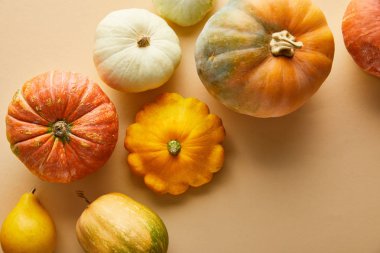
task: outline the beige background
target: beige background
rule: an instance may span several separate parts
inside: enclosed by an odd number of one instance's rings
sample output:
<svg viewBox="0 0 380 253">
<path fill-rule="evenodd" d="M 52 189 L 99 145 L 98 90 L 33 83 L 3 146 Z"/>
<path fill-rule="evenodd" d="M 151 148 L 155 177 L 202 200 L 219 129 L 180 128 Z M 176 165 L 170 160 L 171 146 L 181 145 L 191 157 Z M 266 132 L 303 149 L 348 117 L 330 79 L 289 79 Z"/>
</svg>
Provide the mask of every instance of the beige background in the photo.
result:
<svg viewBox="0 0 380 253">
<path fill-rule="evenodd" d="M 71 70 L 84 73 L 98 82 L 115 103 L 120 117 L 119 140 L 115 151 L 106 166 L 98 172 L 80 181 L 67 185 L 44 183 L 32 175 L 11 152 L 5 134 L 5 123 L 0 123 L 0 201 L 0 221 L 4 219 L 23 193 L 35 186 L 41 201 L 51 213 L 58 230 L 57 252 L 62 253 L 82 252 L 75 235 L 75 222 L 85 207 L 84 202 L 75 196 L 75 190 L 84 190 L 90 199 L 112 191 L 125 193 L 152 208 L 163 218 L 170 233 L 170 253 L 192 253 L 196 252 L 219 253 L 375 253 L 380 251 L 380 80 L 365 74 L 357 68 L 344 48 L 340 29 L 341 19 L 348 0 L 313 0 L 325 13 L 335 37 L 336 51 L 332 72 L 317 94 L 300 110 L 285 117 L 274 119 L 259 119 L 237 114 L 228 110 L 210 96 L 197 77 L 193 56 L 195 40 L 205 22 L 189 29 L 171 25 L 180 37 L 183 52 L 182 62 L 169 83 L 156 90 L 138 94 L 126 94 L 110 89 L 100 81 L 92 61 L 92 52 L 94 29 L 101 18 L 111 11 L 122 8 L 139 7 L 154 11 L 152 3 L 148 0 L 63 0 L 0 0 L 0 116 L 4 119 L 8 104 L 13 94 L 25 81 L 38 74 L 53 69 Z M 190 191 L 178 197 L 156 195 L 146 188 L 140 178 L 130 175 L 125 159 L 127 154 L 123 147 L 123 140 L 126 127 L 133 122 L 134 115 L 144 103 L 151 101 L 163 91 L 178 92 L 186 97 L 193 96 L 205 101 L 212 111 L 223 119 L 227 134 L 225 142 L 226 156 L 225 166 L 208 185 Z M 219 0 L 216 9 L 227 1 Z"/>
</svg>

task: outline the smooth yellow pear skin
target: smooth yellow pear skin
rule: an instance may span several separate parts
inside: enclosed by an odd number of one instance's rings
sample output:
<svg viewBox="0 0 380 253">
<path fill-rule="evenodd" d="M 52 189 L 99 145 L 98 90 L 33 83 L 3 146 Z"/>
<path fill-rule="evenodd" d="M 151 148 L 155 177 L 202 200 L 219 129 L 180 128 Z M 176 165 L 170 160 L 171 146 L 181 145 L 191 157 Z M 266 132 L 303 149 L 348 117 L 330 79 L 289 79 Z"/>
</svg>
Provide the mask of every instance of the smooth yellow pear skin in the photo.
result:
<svg viewBox="0 0 380 253">
<path fill-rule="evenodd" d="M 4 253 L 50 253 L 54 251 L 56 243 L 56 231 L 54 223 L 48 212 L 46 210 L 40 203 L 32 190 L 32 192 L 26 193 L 22 195 L 18 203 L 6 218 L 2 225 L 0 236 L 1 246 Z"/>
</svg>

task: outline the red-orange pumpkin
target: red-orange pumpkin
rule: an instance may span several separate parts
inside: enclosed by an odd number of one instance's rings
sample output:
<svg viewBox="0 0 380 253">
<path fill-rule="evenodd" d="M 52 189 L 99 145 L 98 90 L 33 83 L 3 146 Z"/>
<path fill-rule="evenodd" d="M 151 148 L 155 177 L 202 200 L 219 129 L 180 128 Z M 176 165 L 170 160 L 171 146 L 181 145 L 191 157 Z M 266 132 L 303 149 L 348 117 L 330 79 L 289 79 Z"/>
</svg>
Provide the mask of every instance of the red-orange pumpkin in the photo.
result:
<svg viewBox="0 0 380 253">
<path fill-rule="evenodd" d="M 114 150 L 118 135 L 118 118 L 114 105 L 98 85 L 81 74 L 69 72 L 52 71 L 37 76 L 24 84 L 20 90 L 16 92 L 8 108 L 8 112 L 6 116 L 6 131 L 8 140 L 14 153 L 26 166 L 30 171 L 42 179 L 51 182 L 67 183 L 81 178 L 95 171 L 104 165 Z"/>
<path fill-rule="evenodd" d="M 342 31 L 346 48 L 358 66 L 366 72 L 375 76 L 380 77 L 380 0 L 351 0 L 344 14 L 342 25 Z"/>
</svg>

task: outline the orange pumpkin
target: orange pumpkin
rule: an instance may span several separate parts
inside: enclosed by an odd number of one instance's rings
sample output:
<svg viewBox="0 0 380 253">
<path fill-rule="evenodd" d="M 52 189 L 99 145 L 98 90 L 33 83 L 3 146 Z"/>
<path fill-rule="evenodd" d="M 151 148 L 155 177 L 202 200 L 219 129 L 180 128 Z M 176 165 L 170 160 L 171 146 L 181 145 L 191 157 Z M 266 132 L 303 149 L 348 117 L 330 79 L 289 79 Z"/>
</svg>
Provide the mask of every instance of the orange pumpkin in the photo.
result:
<svg viewBox="0 0 380 253">
<path fill-rule="evenodd" d="M 118 135 L 118 118 L 114 105 L 98 85 L 81 74 L 69 72 L 52 71 L 37 76 L 24 84 L 20 90 L 16 92 L 8 108 L 8 112 L 6 116 L 6 129 L 7 137 L 13 152 L 26 166 L 30 171 L 42 179 L 51 182 L 67 183 L 81 178 L 95 171 L 104 165 L 114 150 Z"/>
<path fill-rule="evenodd" d="M 370 74 L 375 76 L 380 77 L 380 0 L 352 0 L 347 7 L 343 18 L 342 27 L 342 31 L 346 48 L 355 61 L 361 69 Z"/>
<path fill-rule="evenodd" d="M 220 170 L 224 161 L 224 150 L 221 144 L 225 136 L 225 131 L 221 119 L 214 114 L 210 114 L 207 105 L 194 98 L 185 98 L 175 93 L 164 93 L 154 102 L 146 105 L 136 116 L 136 122 L 127 128 L 125 140 L 125 147 L 129 152 L 128 163 L 132 171 L 144 177 L 145 184 L 154 191 L 158 193 L 169 193 L 175 195 L 185 192 L 190 186 L 198 187 L 211 181 L 213 174 Z"/>
<path fill-rule="evenodd" d="M 329 74 L 332 66 L 334 51 L 334 40 L 322 11 L 309 0 L 234 0 L 218 11 L 209 19 L 197 40 L 195 56 L 198 74 L 204 85 L 211 94 L 227 107 L 237 112 L 258 117 L 276 117 L 285 115 L 298 109 L 317 91 Z"/>
</svg>

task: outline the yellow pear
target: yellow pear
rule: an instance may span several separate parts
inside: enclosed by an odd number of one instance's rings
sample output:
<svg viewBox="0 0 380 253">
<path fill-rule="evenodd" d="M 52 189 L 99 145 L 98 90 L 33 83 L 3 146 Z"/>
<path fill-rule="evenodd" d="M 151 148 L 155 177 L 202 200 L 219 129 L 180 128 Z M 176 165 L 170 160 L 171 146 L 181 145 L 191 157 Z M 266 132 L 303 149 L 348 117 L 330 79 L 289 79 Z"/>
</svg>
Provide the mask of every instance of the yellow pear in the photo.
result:
<svg viewBox="0 0 380 253">
<path fill-rule="evenodd" d="M 22 195 L 19 201 L 12 211 L 8 215 L 2 225 L 0 236 L 1 247 L 5 253 L 50 253 L 54 251 L 56 242 L 56 232 L 54 222 L 44 207 L 40 203 L 35 195 L 33 191 Z"/>
</svg>

